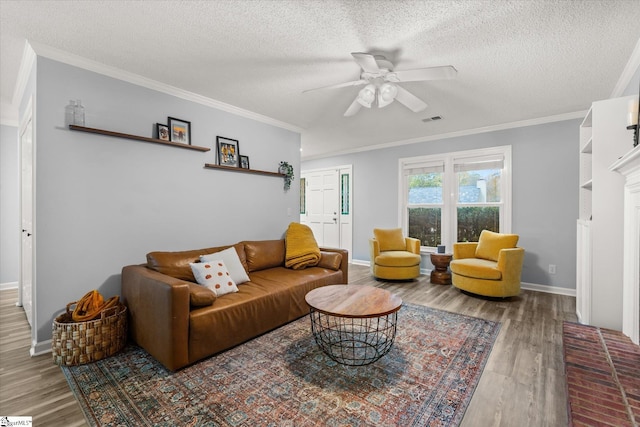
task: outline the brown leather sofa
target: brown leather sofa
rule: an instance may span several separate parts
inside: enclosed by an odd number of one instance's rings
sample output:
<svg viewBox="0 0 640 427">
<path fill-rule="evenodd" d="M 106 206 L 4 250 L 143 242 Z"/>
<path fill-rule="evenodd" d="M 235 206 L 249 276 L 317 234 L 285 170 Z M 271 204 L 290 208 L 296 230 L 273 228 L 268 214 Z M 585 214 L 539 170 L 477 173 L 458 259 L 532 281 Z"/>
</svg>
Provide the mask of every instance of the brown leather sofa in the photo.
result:
<svg viewBox="0 0 640 427">
<path fill-rule="evenodd" d="M 233 245 L 251 281 L 238 285 L 238 292 L 226 294 L 217 298 L 211 290 L 196 283 L 189 263 L 199 261 L 199 256 L 221 251 L 231 246 L 225 246 L 178 252 L 152 252 L 147 255 L 147 264 L 125 266 L 122 271 L 122 301 L 128 306 L 130 338 L 170 370 L 175 370 L 232 347 L 307 314 L 310 310 L 303 297 L 311 290 L 324 285 L 348 283 L 348 252 L 340 249 L 321 248 L 321 258 L 318 266 L 299 270 L 285 268 L 285 240 L 263 241 L 244 241 Z"/>
</svg>

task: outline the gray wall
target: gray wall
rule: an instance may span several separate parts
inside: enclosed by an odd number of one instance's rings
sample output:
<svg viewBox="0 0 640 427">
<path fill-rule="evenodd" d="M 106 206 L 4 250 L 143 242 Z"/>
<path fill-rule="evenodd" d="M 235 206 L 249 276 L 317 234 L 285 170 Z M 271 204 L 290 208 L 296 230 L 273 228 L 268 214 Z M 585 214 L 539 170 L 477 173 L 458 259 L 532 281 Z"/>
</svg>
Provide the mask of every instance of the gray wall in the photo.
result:
<svg viewBox="0 0 640 427">
<path fill-rule="evenodd" d="M 526 249 L 526 254 L 522 277 L 523 282 L 573 289 L 575 288 L 576 244 L 576 223 L 578 207 L 578 128 L 580 120 L 572 120 L 444 139 L 321 159 L 303 161 L 302 170 L 330 167 L 347 164 L 353 164 L 354 208 L 353 259 L 369 261 L 368 242 L 374 227 L 397 227 L 399 223 L 398 212 L 398 159 L 408 157 L 505 145 L 512 145 L 513 188 L 512 231 L 520 235 L 519 245 Z M 547 272 L 549 264 L 557 264 L 557 272 L 554 276 Z M 428 258 L 423 256 L 423 268 L 432 268 Z"/>
<path fill-rule="evenodd" d="M 19 203 L 19 171 L 18 128 L 14 126 L 0 125 L 0 207 L 0 263 L 0 284 L 15 284 L 19 279 L 19 246 L 20 232 Z"/>
<path fill-rule="evenodd" d="M 288 160 L 298 171 L 300 162 L 300 135 L 296 133 L 44 58 L 38 57 L 37 67 L 36 172 L 36 222 L 35 227 L 37 341 L 41 343 L 51 337 L 51 322 L 67 303 L 78 299 L 91 289 L 98 289 L 105 297 L 120 294 L 120 271 L 124 265 L 145 262 L 146 253 L 156 250 L 183 250 L 234 243 L 241 240 L 281 238 L 290 222 L 297 218 L 288 216 L 287 209 L 298 213 L 299 187 L 296 180 L 288 192 L 283 192 L 283 180 L 276 177 L 203 169 L 204 163 L 215 163 L 215 135 L 239 140 L 241 153 L 250 156 L 251 168 L 276 171 L 280 160 Z M 70 99 L 81 99 L 86 108 L 86 126 L 151 137 L 156 122 L 166 122 L 169 115 L 192 122 L 192 144 L 213 148 L 205 153 L 124 139 L 70 131 L 64 127 L 64 108 Z"/>
</svg>

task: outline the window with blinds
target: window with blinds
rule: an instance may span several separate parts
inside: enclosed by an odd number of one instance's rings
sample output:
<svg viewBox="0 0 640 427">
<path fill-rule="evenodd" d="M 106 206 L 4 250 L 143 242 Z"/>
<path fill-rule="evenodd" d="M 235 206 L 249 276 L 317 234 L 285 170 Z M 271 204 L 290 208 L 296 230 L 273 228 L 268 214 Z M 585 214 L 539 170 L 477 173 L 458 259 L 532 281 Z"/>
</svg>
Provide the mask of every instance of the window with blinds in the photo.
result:
<svg viewBox="0 0 640 427">
<path fill-rule="evenodd" d="M 477 241 L 480 233 L 484 229 L 499 232 L 510 232 L 511 192 L 510 180 L 511 146 L 505 146 L 486 149 L 409 158 L 400 160 L 402 204 L 401 208 L 402 226 L 408 236 L 418 238 L 425 249 L 434 248 L 439 245 L 446 245 L 450 249 L 453 242 L 466 241 Z"/>
</svg>

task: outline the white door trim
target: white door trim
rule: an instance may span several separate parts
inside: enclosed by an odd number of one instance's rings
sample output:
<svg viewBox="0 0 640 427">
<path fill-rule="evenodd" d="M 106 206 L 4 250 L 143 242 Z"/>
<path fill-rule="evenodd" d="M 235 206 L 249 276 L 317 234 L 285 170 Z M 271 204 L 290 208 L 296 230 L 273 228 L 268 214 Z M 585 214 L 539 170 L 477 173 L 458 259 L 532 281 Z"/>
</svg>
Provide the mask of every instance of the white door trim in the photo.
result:
<svg viewBox="0 0 640 427">
<path fill-rule="evenodd" d="M 31 329 L 31 354 L 33 354 L 37 331 L 36 288 L 36 261 L 35 257 L 36 251 L 36 240 L 35 236 L 36 222 L 36 201 L 35 197 L 36 193 L 36 135 L 35 128 L 36 118 L 35 99 L 33 94 L 29 99 L 23 115 L 20 120 L 19 135 L 20 187 L 20 202 L 19 206 L 20 212 L 20 225 L 22 229 L 24 216 L 23 207 L 24 196 L 23 191 L 23 135 L 31 126 L 31 156 L 30 160 L 31 164 L 31 229 L 27 231 L 31 233 L 31 255 L 30 266 L 26 266 L 30 271 L 31 279 L 30 300 L 25 311 L 29 311 L 27 315 Z M 24 232 L 21 231 L 20 248 L 20 254 L 19 289 L 17 306 L 24 306 L 23 269 L 25 261 L 23 256 L 24 246 Z"/>
</svg>

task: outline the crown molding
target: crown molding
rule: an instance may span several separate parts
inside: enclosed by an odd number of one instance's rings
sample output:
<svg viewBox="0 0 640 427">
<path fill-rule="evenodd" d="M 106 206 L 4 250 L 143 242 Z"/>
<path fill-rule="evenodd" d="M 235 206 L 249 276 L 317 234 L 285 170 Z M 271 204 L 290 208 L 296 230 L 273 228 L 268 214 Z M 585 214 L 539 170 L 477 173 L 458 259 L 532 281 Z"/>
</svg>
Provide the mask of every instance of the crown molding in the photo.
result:
<svg viewBox="0 0 640 427">
<path fill-rule="evenodd" d="M 586 114 L 587 110 L 550 116 L 495 125 L 429 136 L 418 137 L 375 145 L 340 151 L 319 155 L 300 158 L 303 161 L 307 161 L 342 155 L 350 154 L 414 144 L 472 135 L 530 126 L 583 118 Z"/>
<path fill-rule="evenodd" d="M 185 90 L 147 78 L 143 76 L 100 63 L 92 60 L 38 43 L 30 42 L 31 46 L 37 55 L 120 80 L 196 103 L 224 111 L 239 116 L 298 133 L 302 133 L 303 129 L 293 125 L 219 101 Z"/>
<path fill-rule="evenodd" d="M 631 80 L 636 72 L 640 67 L 640 38 L 639 38 L 629 60 L 626 65 L 618 81 L 611 94 L 610 98 L 616 98 L 622 96 L 626 87 L 630 84 Z"/>
</svg>

